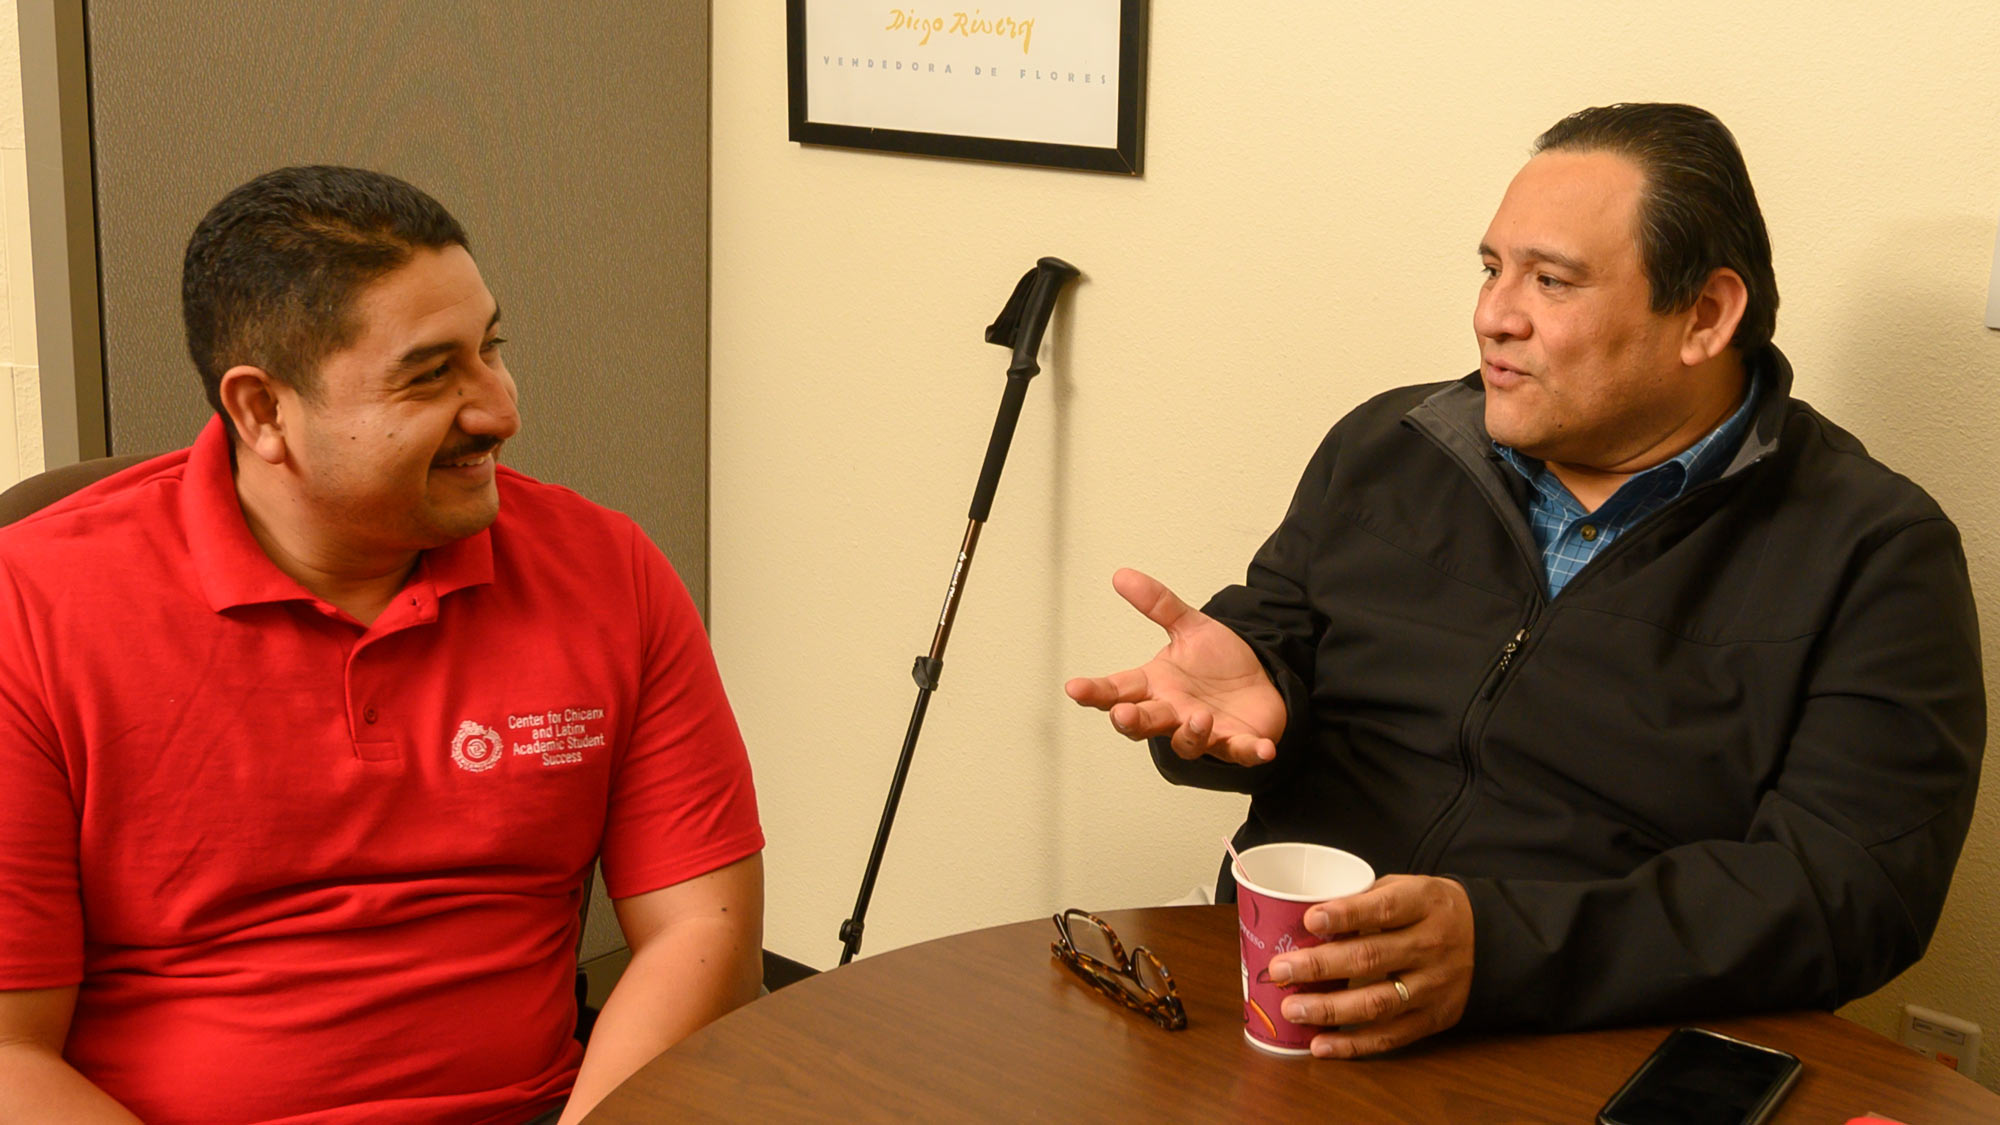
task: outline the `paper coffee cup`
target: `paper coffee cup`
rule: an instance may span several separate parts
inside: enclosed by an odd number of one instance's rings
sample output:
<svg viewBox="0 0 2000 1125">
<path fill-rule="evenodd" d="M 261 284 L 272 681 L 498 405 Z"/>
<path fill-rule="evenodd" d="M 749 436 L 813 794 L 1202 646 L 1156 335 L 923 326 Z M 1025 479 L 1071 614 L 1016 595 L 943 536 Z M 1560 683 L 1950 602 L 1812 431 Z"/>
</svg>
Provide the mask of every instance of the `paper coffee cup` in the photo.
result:
<svg viewBox="0 0 2000 1125">
<path fill-rule="evenodd" d="M 1311 1039 L 1325 1027 L 1294 1024 L 1282 1016 L 1282 998 L 1300 992 L 1329 991 L 1346 986 L 1344 981 L 1324 981 L 1298 985 L 1279 985 L 1270 979 L 1267 967 L 1275 954 L 1320 944 L 1324 939 L 1306 929 L 1303 916 L 1311 905 L 1363 891 L 1373 884 L 1375 875 L 1369 863 L 1343 850 L 1315 844 L 1286 842 L 1269 844 L 1243 850 L 1231 868 L 1237 884 L 1241 957 L 1245 1000 L 1245 1036 L 1254 1046 L 1277 1055 L 1309 1055 Z"/>
</svg>

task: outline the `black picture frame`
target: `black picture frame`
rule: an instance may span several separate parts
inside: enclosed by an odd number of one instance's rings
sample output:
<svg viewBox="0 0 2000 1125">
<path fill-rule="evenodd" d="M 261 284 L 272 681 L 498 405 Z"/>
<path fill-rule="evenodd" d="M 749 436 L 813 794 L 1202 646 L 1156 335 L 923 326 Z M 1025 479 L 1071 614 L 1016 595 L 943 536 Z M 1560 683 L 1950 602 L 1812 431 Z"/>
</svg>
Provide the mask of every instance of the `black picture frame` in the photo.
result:
<svg viewBox="0 0 2000 1125">
<path fill-rule="evenodd" d="M 808 121 L 809 77 L 806 25 L 808 8 L 815 0 L 787 0 L 789 139 L 793 142 L 982 161 L 1138 175 L 1143 169 L 1147 49 L 1150 0 L 1119 0 L 1119 63 L 1115 147 L 1098 147 L 990 137 L 920 132 Z"/>
</svg>

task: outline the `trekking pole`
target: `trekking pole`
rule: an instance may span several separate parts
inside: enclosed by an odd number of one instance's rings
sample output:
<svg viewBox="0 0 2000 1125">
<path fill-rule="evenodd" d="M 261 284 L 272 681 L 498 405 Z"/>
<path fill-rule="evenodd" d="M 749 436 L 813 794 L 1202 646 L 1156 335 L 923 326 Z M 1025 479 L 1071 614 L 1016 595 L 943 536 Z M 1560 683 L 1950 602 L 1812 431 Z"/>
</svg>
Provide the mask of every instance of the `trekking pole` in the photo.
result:
<svg viewBox="0 0 2000 1125">
<path fill-rule="evenodd" d="M 916 657 L 911 673 L 918 687 L 916 700 L 852 915 L 840 925 L 843 948 L 839 964 L 848 964 L 859 950 L 867 911 L 931 694 L 937 691 L 946 647 L 982 527 L 986 522 L 1030 380 L 1041 371 L 1036 358 L 1056 300 L 1065 285 L 1080 274 L 1076 268 L 1055 257 L 1043 257 L 1018 283 L 998 318 L 985 332 L 987 342 L 1012 349 L 1006 385 L 968 515 L 968 520 L 928 653 Z"/>
</svg>

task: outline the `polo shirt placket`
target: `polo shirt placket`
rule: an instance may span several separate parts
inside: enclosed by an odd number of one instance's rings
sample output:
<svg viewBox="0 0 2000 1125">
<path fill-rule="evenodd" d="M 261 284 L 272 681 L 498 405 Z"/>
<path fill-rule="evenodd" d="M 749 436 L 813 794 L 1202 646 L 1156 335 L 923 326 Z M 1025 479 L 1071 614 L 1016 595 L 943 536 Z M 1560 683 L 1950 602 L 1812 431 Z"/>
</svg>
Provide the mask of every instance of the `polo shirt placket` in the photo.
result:
<svg viewBox="0 0 2000 1125">
<path fill-rule="evenodd" d="M 423 644 L 384 644 L 407 630 L 430 626 L 438 620 L 441 596 L 493 581 L 492 547 L 489 530 L 424 552 L 405 586 L 369 627 L 308 591 L 274 565 L 248 530 L 235 490 L 231 447 L 225 442 L 203 442 L 191 449 L 180 503 L 183 530 L 211 609 L 218 613 L 273 603 L 292 613 L 314 612 L 344 632 L 338 683 L 328 673 L 327 697 L 343 699 L 354 757 L 368 763 L 391 764 L 403 761 L 404 748 L 427 735 L 398 726 L 408 718 L 396 704 L 422 679 Z"/>
<path fill-rule="evenodd" d="M 396 762 L 402 759 L 401 747 L 408 741 L 390 736 L 397 724 L 393 687 L 399 674 L 391 654 L 382 650 L 393 647 L 380 643 L 399 633 L 429 625 L 437 620 L 437 601 L 428 588 L 413 585 L 400 592 L 366 632 L 348 649 L 342 684 L 355 756 L 365 762 Z"/>
</svg>

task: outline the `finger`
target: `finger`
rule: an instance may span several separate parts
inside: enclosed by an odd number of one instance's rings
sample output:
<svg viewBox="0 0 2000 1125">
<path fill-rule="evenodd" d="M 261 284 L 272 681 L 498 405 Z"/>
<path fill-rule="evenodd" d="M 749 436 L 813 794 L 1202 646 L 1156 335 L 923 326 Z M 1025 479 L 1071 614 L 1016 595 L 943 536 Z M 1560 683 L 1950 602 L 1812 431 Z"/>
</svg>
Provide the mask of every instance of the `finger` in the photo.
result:
<svg viewBox="0 0 2000 1125">
<path fill-rule="evenodd" d="M 1229 737 L 1210 751 L 1216 756 L 1243 766 L 1253 766 L 1274 760 L 1276 753 L 1275 744 L 1271 739 L 1244 733 L 1240 733 Z"/>
<path fill-rule="evenodd" d="M 1148 680 L 1142 669 L 1134 668 L 1114 673 L 1104 677 L 1078 677 L 1065 682 L 1065 693 L 1077 703 L 1102 710 L 1121 702 L 1136 702 L 1145 698 L 1149 692 Z"/>
<path fill-rule="evenodd" d="M 1153 622 L 1172 633 L 1183 618 L 1194 611 L 1160 581 L 1136 570 L 1125 567 L 1112 576 L 1114 588 L 1127 602 Z"/>
<path fill-rule="evenodd" d="M 1208 752 L 1214 744 L 1213 735 L 1214 715 L 1205 708 L 1196 707 L 1190 710 L 1181 723 L 1174 731 L 1169 745 L 1180 758 L 1191 760 Z"/>
<path fill-rule="evenodd" d="M 1123 702 L 1113 705 L 1110 710 L 1110 717 L 1115 730 L 1131 739 L 1143 739 L 1174 732 L 1180 725 L 1180 720 L 1170 705 L 1156 700 L 1144 700 L 1136 703 Z"/>
<path fill-rule="evenodd" d="M 1285 997 L 1281 1006 L 1282 1014 L 1294 1023 L 1328 1027 L 1369 1023 L 1393 1018 L 1402 1014 L 1415 1004 L 1416 991 L 1412 990 L 1412 1000 L 1405 1002 L 1391 981 L 1384 979 L 1361 986 L 1325 992 L 1300 993 Z"/>
<path fill-rule="evenodd" d="M 1414 1004 L 1401 1014 L 1387 1020 L 1343 1029 L 1330 1030 L 1316 1035 L 1311 1044 L 1313 1055 L 1323 1058 L 1352 1058 L 1383 1053 L 1403 1047 L 1444 1029 L 1433 1009 Z"/>
<path fill-rule="evenodd" d="M 1408 928 L 1330 940 L 1308 948 L 1279 955 L 1272 959 L 1270 969 L 1272 980 L 1286 983 L 1363 979 L 1420 969 L 1429 961 L 1425 944 Z"/>
<path fill-rule="evenodd" d="M 1424 880 L 1398 875 L 1380 877 L 1371 887 L 1357 894 L 1317 904 L 1307 910 L 1304 921 L 1310 931 L 1322 935 L 1398 930 L 1415 924 L 1430 914 L 1431 906 L 1425 894 Z"/>
</svg>

